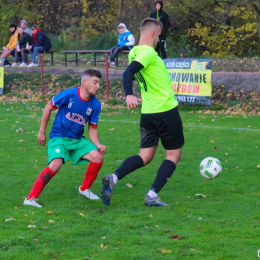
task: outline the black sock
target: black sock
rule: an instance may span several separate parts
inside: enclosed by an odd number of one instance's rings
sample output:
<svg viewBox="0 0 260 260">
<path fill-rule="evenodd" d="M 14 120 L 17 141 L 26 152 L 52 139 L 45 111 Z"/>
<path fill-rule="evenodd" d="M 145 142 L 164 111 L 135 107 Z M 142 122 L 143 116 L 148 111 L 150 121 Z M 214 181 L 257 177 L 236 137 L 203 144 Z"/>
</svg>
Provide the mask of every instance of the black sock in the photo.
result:
<svg viewBox="0 0 260 260">
<path fill-rule="evenodd" d="M 144 164 L 143 159 L 138 155 L 134 155 L 136 156 L 132 156 L 126 159 L 115 172 L 114 174 L 117 175 L 118 179 L 120 180 L 128 174 L 134 171 L 139 168 L 144 166 Z"/>
<path fill-rule="evenodd" d="M 151 190 L 152 190 L 157 193 L 162 189 L 169 179 L 173 173 L 175 171 L 176 167 L 175 163 L 169 160 L 164 160 L 159 169 L 158 170 L 157 175 L 151 188 Z"/>
</svg>

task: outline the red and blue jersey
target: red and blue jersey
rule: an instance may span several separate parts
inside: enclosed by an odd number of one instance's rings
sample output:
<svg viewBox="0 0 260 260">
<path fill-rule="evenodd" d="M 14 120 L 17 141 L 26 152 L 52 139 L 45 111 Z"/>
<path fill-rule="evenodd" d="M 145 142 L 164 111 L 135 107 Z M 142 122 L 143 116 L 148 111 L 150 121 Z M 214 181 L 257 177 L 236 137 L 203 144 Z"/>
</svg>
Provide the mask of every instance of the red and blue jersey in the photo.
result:
<svg viewBox="0 0 260 260">
<path fill-rule="evenodd" d="M 51 102 L 52 108 L 59 109 L 54 121 L 50 134 L 50 139 L 60 137 L 64 137 L 74 139 L 78 139 L 83 138 L 84 128 L 87 123 L 94 127 L 97 127 L 98 120 L 101 109 L 101 105 L 95 96 L 92 97 L 88 100 L 83 100 L 80 96 L 80 88 L 73 88 L 61 92 L 52 99 Z"/>
</svg>

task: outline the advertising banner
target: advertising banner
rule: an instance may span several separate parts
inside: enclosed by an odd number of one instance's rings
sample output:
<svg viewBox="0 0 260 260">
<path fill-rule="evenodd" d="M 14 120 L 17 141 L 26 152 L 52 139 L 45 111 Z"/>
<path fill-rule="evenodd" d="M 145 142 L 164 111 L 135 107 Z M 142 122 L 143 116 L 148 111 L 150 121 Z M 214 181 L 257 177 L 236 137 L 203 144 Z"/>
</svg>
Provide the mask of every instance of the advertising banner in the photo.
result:
<svg viewBox="0 0 260 260">
<path fill-rule="evenodd" d="M 212 69 L 212 59 L 182 58 L 178 58 L 174 59 L 165 59 L 164 61 L 167 69 L 171 78 L 171 82 L 174 93 L 177 100 L 181 103 L 185 103 L 207 105 L 211 105 L 212 103 L 211 97 L 212 91 L 211 79 Z"/>
</svg>

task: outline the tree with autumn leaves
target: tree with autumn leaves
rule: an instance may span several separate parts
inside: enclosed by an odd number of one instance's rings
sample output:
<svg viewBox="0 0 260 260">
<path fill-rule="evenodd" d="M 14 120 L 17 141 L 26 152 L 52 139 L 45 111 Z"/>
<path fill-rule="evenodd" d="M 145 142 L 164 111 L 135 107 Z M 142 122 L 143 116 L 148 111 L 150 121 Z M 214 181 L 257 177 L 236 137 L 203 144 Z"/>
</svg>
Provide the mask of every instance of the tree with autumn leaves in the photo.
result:
<svg viewBox="0 0 260 260">
<path fill-rule="evenodd" d="M 185 56 L 199 55 L 217 57 L 238 57 L 258 55 L 260 48 L 260 0 L 164 0 L 164 9 L 169 15 L 171 22 L 167 46 L 169 53 L 175 53 L 184 52 Z M 66 48 L 66 41 L 70 40 L 74 42 L 82 40 L 90 41 L 99 37 L 115 33 L 118 23 L 124 22 L 137 38 L 139 37 L 139 30 L 140 22 L 151 13 L 151 11 L 155 10 L 154 1 L 148 0 L 112 0 L 108 1 L 100 0 L 92 0 L 88 1 L 84 0 L 61 0 L 57 1 L 47 0 L 26 0 L 22 1 L 14 0 L 0 0 L 0 16 L 1 22 L 0 33 L 1 37 L 0 40 L 3 46 L 8 40 L 8 28 L 10 23 L 13 22 L 17 24 L 23 19 L 27 20 L 29 25 L 36 24 L 48 35 L 59 38 L 63 37 L 64 45 Z"/>
</svg>

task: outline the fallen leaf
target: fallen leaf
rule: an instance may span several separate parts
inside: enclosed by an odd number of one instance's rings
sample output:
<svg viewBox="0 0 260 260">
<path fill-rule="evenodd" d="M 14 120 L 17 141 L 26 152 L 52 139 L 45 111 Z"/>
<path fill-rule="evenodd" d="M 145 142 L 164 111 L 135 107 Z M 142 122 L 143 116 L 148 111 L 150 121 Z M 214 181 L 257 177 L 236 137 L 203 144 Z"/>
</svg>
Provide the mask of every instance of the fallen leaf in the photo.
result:
<svg viewBox="0 0 260 260">
<path fill-rule="evenodd" d="M 63 255 L 61 252 L 54 252 L 54 254 Z M 58 256 L 54 256 L 54 258 L 58 258 Z"/>
<path fill-rule="evenodd" d="M 214 149 L 219 150 L 219 147 L 217 146 L 215 147 L 214 148 Z"/>
<path fill-rule="evenodd" d="M 257 168 L 260 168 L 260 165 L 257 165 Z"/>
<path fill-rule="evenodd" d="M 51 211 L 47 211 L 47 214 L 53 214 L 53 212 Z"/>
<path fill-rule="evenodd" d="M 226 155 L 228 155 L 227 151 L 225 154 Z"/>
<path fill-rule="evenodd" d="M 195 194 L 195 196 L 200 196 L 206 198 L 206 195 L 202 194 Z"/>
<path fill-rule="evenodd" d="M 16 220 L 17 219 L 11 218 L 7 218 L 9 219 L 5 219 L 5 222 Z"/>
<path fill-rule="evenodd" d="M 211 143 L 214 143 L 216 141 L 212 140 L 211 139 Z"/>
<path fill-rule="evenodd" d="M 27 228 L 35 228 L 37 226 L 33 225 L 28 225 Z"/>
<path fill-rule="evenodd" d="M 200 228 L 193 226 L 193 228 L 198 230 L 202 230 L 202 228 Z"/>
<path fill-rule="evenodd" d="M 170 253 L 172 251 L 170 250 L 162 249 L 162 253 Z"/>
<path fill-rule="evenodd" d="M 152 213 L 151 215 L 150 213 L 149 217 L 153 217 Z"/>
<path fill-rule="evenodd" d="M 22 134 L 25 130 L 21 128 L 20 128 L 15 131 L 17 132 L 22 132 Z"/>
<path fill-rule="evenodd" d="M 134 187 L 130 184 L 129 183 L 125 184 L 126 186 L 130 188 Z"/>
<path fill-rule="evenodd" d="M 82 213 L 79 213 L 81 217 L 82 216 L 86 216 Z"/>
<path fill-rule="evenodd" d="M 54 223 L 56 221 L 53 220 L 49 220 L 49 223 Z"/>
<path fill-rule="evenodd" d="M 170 238 L 175 239 L 180 239 L 181 237 L 181 235 L 171 235 Z"/>
<path fill-rule="evenodd" d="M 239 168 L 237 165 L 235 168 Z"/>
<path fill-rule="evenodd" d="M 173 230 L 171 229 L 167 229 L 167 227 L 165 227 L 165 232 L 169 232 Z"/>
</svg>

